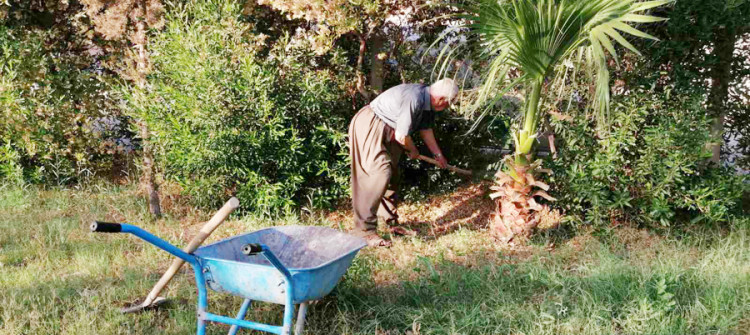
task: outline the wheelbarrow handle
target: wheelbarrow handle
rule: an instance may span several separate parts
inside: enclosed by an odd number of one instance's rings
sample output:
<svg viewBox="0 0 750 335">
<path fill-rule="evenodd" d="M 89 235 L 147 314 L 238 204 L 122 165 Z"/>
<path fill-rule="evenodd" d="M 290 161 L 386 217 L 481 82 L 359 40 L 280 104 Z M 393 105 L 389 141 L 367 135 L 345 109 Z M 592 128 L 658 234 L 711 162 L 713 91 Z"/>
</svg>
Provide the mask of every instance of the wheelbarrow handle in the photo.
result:
<svg viewBox="0 0 750 335">
<path fill-rule="evenodd" d="M 246 244 L 242 249 L 243 254 L 247 255 L 248 256 L 257 254 L 263 252 L 263 247 L 261 244 L 255 243 L 249 243 L 251 244 Z"/>
<path fill-rule="evenodd" d="M 267 246 L 263 244 L 254 243 L 245 244 L 242 248 L 242 253 L 248 256 L 255 255 L 260 253 L 279 271 L 289 280 L 291 280 L 291 274 L 287 268 L 283 264 Z"/>
<path fill-rule="evenodd" d="M 112 233 L 117 233 L 121 232 L 122 228 L 121 224 L 117 223 L 110 223 L 98 221 L 94 221 L 90 226 L 90 228 L 92 232 Z"/>
<path fill-rule="evenodd" d="M 134 225 L 117 223 L 110 223 L 95 221 L 90 226 L 92 232 L 121 233 L 129 233 L 134 235 L 173 255 L 186 261 L 195 266 L 199 266 L 195 256 L 185 252 L 175 246 L 148 232 Z"/>
</svg>

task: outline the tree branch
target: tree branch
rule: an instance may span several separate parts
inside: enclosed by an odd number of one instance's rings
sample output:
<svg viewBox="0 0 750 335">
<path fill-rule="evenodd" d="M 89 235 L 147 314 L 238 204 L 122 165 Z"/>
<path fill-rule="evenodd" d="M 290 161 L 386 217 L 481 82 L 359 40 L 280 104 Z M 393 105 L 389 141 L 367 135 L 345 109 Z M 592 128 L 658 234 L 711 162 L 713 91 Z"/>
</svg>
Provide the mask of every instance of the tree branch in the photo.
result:
<svg viewBox="0 0 750 335">
<path fill-rule="evenodd" d="M 366 90 L 365 85 L 365 78 L 363 70 L 363 66 L 366 49 L 366 44 L 367 40 L 365 35 L 356 31 L 355 34 L 360 42 L 357 64 L 357 89 L 360 94 L 368 100 L 370 99 L 370 93 Z"/>
</svg>

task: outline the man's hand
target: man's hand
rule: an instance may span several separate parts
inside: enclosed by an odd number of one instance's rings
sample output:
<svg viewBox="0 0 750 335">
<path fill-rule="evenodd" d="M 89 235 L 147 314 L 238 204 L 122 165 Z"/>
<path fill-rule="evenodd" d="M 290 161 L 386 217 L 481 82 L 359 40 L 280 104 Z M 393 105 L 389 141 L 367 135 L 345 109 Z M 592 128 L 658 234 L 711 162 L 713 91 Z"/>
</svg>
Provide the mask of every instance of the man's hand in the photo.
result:
<svg viewBox="0 0 750 335">
<path fill-rule="evenodd" d="M 412 159 L 418 159 L 419 155 L 419 152 L 417 148 L 412 140 L 410 136 L 404 136 L 403 138 L 399 138 L 397 137 L 396 139 L 404 148 L 408 156 Z"/>
<path fill-rule="evenodd" d="M 446 158 L 441 154 L 436 154 L 434 157 L 437 161 L 439 163 L 439 167 L 444 169 L 448 167 L 448 163 Z"/>
<path fill-rule="evenodd" d="M 443 156 L 441 151 L 434 136 L 434 133 L 432 129 L 427 129 L 419 131 L 421 135 L 425 143 L 433 154 L 435 159 L 437 160 L 441 168 L 447 168 L 448 164 L 446 158 Z"/>
</svg>

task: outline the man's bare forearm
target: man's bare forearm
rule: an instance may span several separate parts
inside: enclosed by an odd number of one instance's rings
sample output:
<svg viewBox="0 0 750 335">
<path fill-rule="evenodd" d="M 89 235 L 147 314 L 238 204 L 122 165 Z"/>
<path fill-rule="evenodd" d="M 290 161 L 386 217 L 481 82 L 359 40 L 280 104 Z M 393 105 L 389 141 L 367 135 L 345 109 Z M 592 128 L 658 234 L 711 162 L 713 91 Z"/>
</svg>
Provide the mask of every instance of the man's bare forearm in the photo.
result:
<svg viewBox="0 0 750 335">
<path fill-rule="evenodd" d="M 410 136 L 407 135 L 402 138 L 398 138 L 396 139 L 404 148 L 406 150 L 409 152 L 418 153 L 418 148 L 417 150 L 416 146 Z"/>
<path fill-rule="evenodd" d="M 442 155 L 441 149 L 440 148 L 435 138 L 434 133 L 432 129 L 425 129 L 427 130 L 422 130 L 421 129 L 420 134 L 425 143 L 433 154 L 433 155 L 438 156 Z"/>
</svg>

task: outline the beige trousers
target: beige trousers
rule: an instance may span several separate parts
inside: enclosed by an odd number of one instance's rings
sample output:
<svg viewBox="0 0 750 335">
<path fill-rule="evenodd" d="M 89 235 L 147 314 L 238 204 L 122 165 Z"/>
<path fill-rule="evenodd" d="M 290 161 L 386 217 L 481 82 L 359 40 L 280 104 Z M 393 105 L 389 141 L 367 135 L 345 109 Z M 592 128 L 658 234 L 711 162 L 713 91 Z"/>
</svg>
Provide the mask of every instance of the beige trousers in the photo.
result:
<svg viewBox="0 0 750 335">
<path fill-rule="evenodd" d="M 368 233 L 377 229 L 377 220 L 379 216 L 387 222 L 398 218 L 396 208 L 398 198 L 397 194 L 400 178 L 398 167 L 398 162 L 403 150 L 400 144 L 395 140 L 394 130 L 377 117 L 369 106 L 365 106 L 353 118 L 349 127 L 349 143 L 351 163 L 351 181 L 353 208 L 353 213 L 355 228 L 359 233 Z"/>
</svg>

